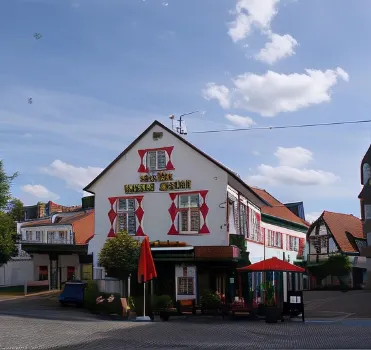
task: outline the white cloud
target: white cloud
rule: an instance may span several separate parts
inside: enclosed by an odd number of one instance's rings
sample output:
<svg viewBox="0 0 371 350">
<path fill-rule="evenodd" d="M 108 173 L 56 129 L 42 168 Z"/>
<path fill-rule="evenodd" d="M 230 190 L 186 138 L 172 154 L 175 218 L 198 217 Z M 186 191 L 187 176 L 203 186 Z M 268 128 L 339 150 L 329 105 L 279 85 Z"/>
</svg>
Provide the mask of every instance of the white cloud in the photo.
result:
<svg viewBox="0 0 371 350">
<path fill-rule="evenodd" d="M 255 59 L 271 65 L 277 61 L 284 58 L 291 56 L 295 54 L 294 48 L 299 44 L 290 34 L 281 35 L 273 33 L 270 37 L 270 41 L 266 43 L 264 48 L 260 50 L 260 51 L 256 56 L 255 54 Z"/>
<path fill-rule="evenodd" d="M 229 89 L 223 85 L 217 85 L 214 83 L 208 83 L 203 91 L 203 95 L 206 100 L 217 99 L 220 105 L 220 106 L 226 109 L 230 107 L 229 96 Z"/>
<path fill-rule="evenodd" d="M 323 212 L 312 212 L 305 214 L 305 216 L 306 220 L 310 223 L 312 223 L 317 220 L 322 213 Z"/>
<path fill-rule="evenodd" d="M 280 166 L 299 167 L 307 164 L 313 160 L 313 155 L 311 151 L 301 147 L 286 148 L 282 147 L 278 147 L 276 152 L 273 154 L 278 158 Z"/>
<path fill-rule="evenodd" d="M 72 189 L 78 192 L 83 193 L 83 188 L 87 186 L 103 169 L 98 167 L 77 167 L 73 165 L 64 162 L 60 160 L 54 160 L 49 166 L 42 169 L 42 173 L 43 172 L 47 174 L 58 178 L 65 181 L 67 187 Z"/>
<path fill-rule="evenodd" d="M 213 83 L 206 84 L 206 88 L 203 92 L 206 100 L 216 99 L 223 108 L 227 109 L 231 106 L 258 113 L 263 116 L 268 117 L 272 117 L 282 112 L 293 112 L 303 108 L 329 101 L 331 100 L 331 88 L 337 84 L 339 77 L 348 82 L 350 76 L 340 67 L 334 70 L 329 69 L 325 71 L 308 69 L 302 74 L 297 73 L 287 74 L 283 74 L 269 71 L 262 75 L 251 73 L 245 73 L 238 76 L 233 80 L 233 91 L 224 85 L 217 85 Z"/>
<path fill-rule="evenodd" d="M 288 185 L 310 186 L 329 185 L 337 181 L 339 178 L 335 175 L 333 173 L 320 170 L 302 169 L 286 166 L 277 166 L 277 167 L 261 164 L 257 170 L 257 174 L 249 177 L 248 183 L 259 185 L 259 184 L 263 184 L 275 186 L 283 184 Z"/>
<path fill-rule="evenodd" d="M 256 124 L 251 117 L 247 117 L 236 115 L 228 114 L 224 117 L 237 126 L 244 127 L 249 127 L 255 124 Z"/>
<path fill-rule="evenodd" d="M 232 12 L 236 17 L 234 21 L 230 23 L 228 33 L 231 38 L 235 42 L 245 39 L 250 34 L 254 28 L 256 28 L 264 32 L 270 30 L 270 22 L 277 13 L 277 5 L 280 0 L 239 0 L 236 5 L 235 11 Z"/>
<path fill-rule="evenodd" d="M 60 198 L 60 196 L 48 190 L 45 186 L 39 184 L 37 185 L 33 185 L 29 184 L 21 187 L 22 191 L 23 191 L 31 195 L 40 199 L 56 200 Z"/>
<path fill-rule="evenodd" d="M 267 185 L 276 186 L 281 185 L 314 186 L 324 186 L 332 184 L 341 179 L 333 173 L 320 170 L 301 168 L 299 168 L 312 160 L 312 152 L 301 147 L 291 148 L 286 148 L 278 147 L 278 148 L 274 155 L 278 158 L 279 164 L 278 166 L 273 166 L 262 164 L 256 169 L 256 174 L 248 177 L 248 183 L 255 185 Z"/>
<path fill-rule="evenodd" d="M 260 154 L 260 152 L 255 150 L 251 152 L 253 153 L 252 154 L 255 156 L 259 156 Z"/>
</svg>

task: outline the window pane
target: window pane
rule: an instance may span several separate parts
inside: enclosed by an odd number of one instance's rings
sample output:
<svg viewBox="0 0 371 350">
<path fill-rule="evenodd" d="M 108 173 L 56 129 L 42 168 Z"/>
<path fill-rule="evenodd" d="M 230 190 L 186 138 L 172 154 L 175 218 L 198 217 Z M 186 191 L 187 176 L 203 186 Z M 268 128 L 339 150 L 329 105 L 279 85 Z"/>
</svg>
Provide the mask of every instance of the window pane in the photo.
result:
<svg viewBox="0 0 371 350">
<path fill-rule="evenodd" d="M 147 167 L 151 170 L 156 170 L 156 152 L 154 151 L 150 151 L 152 152 L 148 152 L 147 157 Z"/>
<path fill-rule="evenodd" d="M 157 151 L 157 169 L 166 169 L 166 156 L 165 151 Z"/>
<path fill-rule="evenodd" d="M 136 217 L 134 212 L 128 214 L 128 233 L 131 234 L 135 235 L 136 233 Z"/>
<path fill-rule="evenodd" d="M 178 277 L 178 295 L 193 295 L 194 291 L 194 278 L 192 277 Z"/>
<path fill-rule="evenodd" d="M 189 196 L 179 196 L 179 207 L 182 208 L 188 208 L 189 206 Z"/>
<path fill-rule="evenodd" d="M 197 209 L 197 211 L 192 210 L 194 211 L 191 211 L 191 231 L 194 232 L 199 232 L 200 226 L 200 213 Z"/>
<path fill-rule="evenodd" d="M 127 200 L 128 202 L 128 209 L 126 210 L 130 211 L 134 211 L 135 207 L 135 200 L 133 199 L 129 199 Z"/>
<path fill-rule="evenodd" d="M 127 214 L 125 213 L 118 213 L 118 230 L 119 232 L 125 230 L 126 232 L 127 228 Z"/>
<path fill-rule="evenodd" d="M 122 211 L 126 211 L 126 199 L 119 199 L 119 201 L 118 210 Z"/>
<path fill-rule="evenodd" d="M 189 231 L 188 230 L 188 211 L 180 211 L 180 231 L 185 232 Z"/>
<path fill-rule="evenodd" d="M 189 196 L 190 200 L 190 207 L 199 207 L 199 195 L 197 194 L 193 195 L 191 195 Z"/>
</svg>

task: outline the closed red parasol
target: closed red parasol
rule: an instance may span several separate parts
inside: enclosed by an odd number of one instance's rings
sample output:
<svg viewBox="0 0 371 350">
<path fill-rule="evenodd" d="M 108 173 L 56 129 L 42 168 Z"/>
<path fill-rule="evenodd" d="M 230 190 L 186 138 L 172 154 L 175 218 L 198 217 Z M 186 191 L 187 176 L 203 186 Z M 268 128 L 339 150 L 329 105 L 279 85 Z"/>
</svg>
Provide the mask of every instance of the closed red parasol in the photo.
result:
<svg viewBox="0 0 371 350">
<path fill-rule="evenodd" d="M 145 283 L 157 277 L 157 274 L 154 262 L 152 255 L 148 237 L 147 235 L 143 240 L 141 245 L 141 249 L 139 261 L 138 266 L 138 282 L 141 283 Z"/>
<path fill-rule="evenodd" d="M 270 271 L 283 272 L 304 273 L 305 269 L 274 257 L 269 259 L 268 259 L 240 268 L 236 268 L 240 272 L 265 272 Z"/>
<path fill-rule="evenodd" d="M 138 282 L 144 284 L 144 302 L 143 317 L 137 317 L 137 321 L 146 321 L 151 319 L 145 315 L 146 295 L 146 289 L 145 287 L 147 282 L 157 277 L 157 274 L 155 266 L 152 255 L 149 240 L 146 235 L 142 242 L 141 247 L 140 256 L 138 264 Z"/>
</svg>

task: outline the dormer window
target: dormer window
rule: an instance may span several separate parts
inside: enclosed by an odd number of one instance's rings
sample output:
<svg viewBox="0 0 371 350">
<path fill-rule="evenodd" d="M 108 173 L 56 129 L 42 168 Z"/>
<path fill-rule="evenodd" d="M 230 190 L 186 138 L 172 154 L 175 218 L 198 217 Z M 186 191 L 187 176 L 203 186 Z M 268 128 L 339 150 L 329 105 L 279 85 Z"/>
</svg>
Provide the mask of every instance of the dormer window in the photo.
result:
<svg viewBox="0 0 371 350">
<path fill-rule="evenodd" d="M 166 170 L 167 161 L 166 158 L 166 154 L 164 150 L 157 150 L 155 151 L 149 151 L 147 154 L 147 164 L 149 171 L 164 170 Z"/>
<path fill-rule="evenodd" d="M 371 173 L 369 164 L 367 163 L 366 162 L 363 166 L 363 184 L 366 184 L 370 178 Z"/>
</svg>

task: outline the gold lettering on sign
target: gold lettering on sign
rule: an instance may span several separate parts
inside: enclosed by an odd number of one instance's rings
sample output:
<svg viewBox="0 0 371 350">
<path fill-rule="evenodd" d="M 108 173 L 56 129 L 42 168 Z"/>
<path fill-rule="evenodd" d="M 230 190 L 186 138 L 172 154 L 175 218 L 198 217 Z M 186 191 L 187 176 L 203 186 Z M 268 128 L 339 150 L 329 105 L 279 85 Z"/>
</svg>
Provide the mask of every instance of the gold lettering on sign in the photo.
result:
<svg viewBox="0 0 371 350">
<path fill-rule="evenodd" d="M 164 182 L 160 183 L 159 191 L 169 191 L 187 189 L 191 189 L 191 180 L 178 180 L 180 181 L 168 182 Z"/>
<path fill-rule="evenodd" d="M 126 185 L 124 186 L 125 192 L 126 193 L 134 193 L 149 192 L 153 192 L 155 189 L 155 184 L 153 183 L 150 183 L 146 184 L 132 184 Z"/>
<path fill-rule="evenodd" d="M 159 172 L 155 175 L 148 175 L 148 174 L 140 176 L 140 182 L 158 182 L 169 181 L 173 181 L 173 174 L 171 173 Z"/>
</svg>

